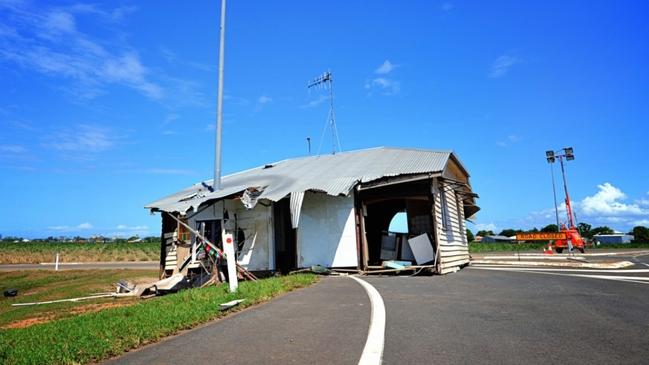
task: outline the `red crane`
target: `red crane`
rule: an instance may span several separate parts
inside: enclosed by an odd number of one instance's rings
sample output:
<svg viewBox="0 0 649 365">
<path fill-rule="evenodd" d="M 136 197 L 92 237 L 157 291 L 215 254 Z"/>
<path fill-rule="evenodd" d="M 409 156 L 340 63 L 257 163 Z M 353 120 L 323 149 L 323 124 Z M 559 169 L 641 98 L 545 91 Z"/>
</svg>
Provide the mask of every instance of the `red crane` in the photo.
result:
<svg viewBox="0 0 649 365">
<path fill-rule="evenodd" d="M 568 161 L 574 160 L 574 151 L 572 147 L 563 148 L 563 153 L 552 151 L 546 151 L 546 158 L 549 163 L 554 163 L 557 157 L 559 159 L 562 173 L 565 196 L 565 200 L 568 226 L 562 223 L 559 228 L 559 232 L 564 233 L 566 237 L 565 239 L 555 239 L 554 246 L 556 253 L 562 253 L 565 248 L 572 250 L 574 247 L 583 253 L 585 244 L 583 239 L 574 223 L 574 216 L 568 191 L 564 165 L 564 158 Z"/>
</svg>

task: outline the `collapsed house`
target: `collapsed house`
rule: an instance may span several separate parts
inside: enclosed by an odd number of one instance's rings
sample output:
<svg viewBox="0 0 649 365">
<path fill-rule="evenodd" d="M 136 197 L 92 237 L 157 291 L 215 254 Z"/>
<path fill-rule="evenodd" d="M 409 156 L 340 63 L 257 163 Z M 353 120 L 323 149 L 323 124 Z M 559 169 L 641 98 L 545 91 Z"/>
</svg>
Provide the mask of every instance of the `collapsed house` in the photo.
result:
<svg viewBox="0 0 649 365">
<path fill-rule="evenodd" d="M 468 245 L 464 221 L 480 210 L 475 203 L 477 195 L 472 192 L 468 172 L 453 152 L 381 147 L 328 155 L 312 156 L 285 160 L 225 176 L 219 191 L 213 191 L 210 181 L 202 182 L 147 205 L 151 212 L 162 212 L 162 234 L 160 263 L 161 277 L 168 277 L 179 273 L 192 277 L 191 273 L 211 272 L 208 266 L 216 263 L 209 258 L 216 252 L 201 241 L 206 240 L 221 248 L 223 232 L 233 234 L 237 264 L 251 272 L 286 272 L 315 265 L 362 272 L 408 267 L 443 274 L 456 271 L 469 262 Z M 406 212 L 408 233 L 389 232 L 390 222 L 396 214 Z"/>
</svg>

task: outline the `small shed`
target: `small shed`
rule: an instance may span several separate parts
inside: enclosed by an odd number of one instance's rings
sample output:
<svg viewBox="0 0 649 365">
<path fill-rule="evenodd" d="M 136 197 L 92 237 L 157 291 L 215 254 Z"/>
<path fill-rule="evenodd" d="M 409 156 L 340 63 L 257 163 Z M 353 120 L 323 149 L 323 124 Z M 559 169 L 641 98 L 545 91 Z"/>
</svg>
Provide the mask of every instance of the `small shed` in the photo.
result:
<svg viewBox="0 0 649 365">
<path fill-rule="evenodd" d="M 614 234 L 597 234 L 593 236 L 593 241 L 597 244 L 626 244 L 631 242 L 635 237 L 632 235 L 620 233 L 616 233 Z"/>
<path fill-rule="evenodd" d="M 469 262 L 468 245 L 464 220 L 479 211 L 470 183 L 468 172 L 454 152 L 417 149 L 381 147 L 333 154 L 295 158 L 272 163 L 223 177 L 221 190 L 213 191 L 211 181 L 201 182 L 147 205 L 151 212 L 162 212 L 161 276 L 167 276 L 196 267 L 202 256 L 195 253 L 197 237 L 183 226 L 192 227 L 220 247 L 223 232 L 231 232 L 236 242 L 237 263 L 251 271 L 285 272 L 314 265 L 363 271 L 381 268 L 387 254 L 393 259 L 411 261 L 413 265 L 425 265 L 433 271 L 442 274 L 456 271 Z M 408 232 L 398 236 L 388 233 L 388 227 L 393 217 L 400 212 L 406 212 Z"/>
<path fill-rule="evenodd" d="M 510 237 L 499 235 L 489 235 L 482 237 L 481 242 L 482 243 L 512 243 L 516 241 L 516 237 Z"/>
</svg>

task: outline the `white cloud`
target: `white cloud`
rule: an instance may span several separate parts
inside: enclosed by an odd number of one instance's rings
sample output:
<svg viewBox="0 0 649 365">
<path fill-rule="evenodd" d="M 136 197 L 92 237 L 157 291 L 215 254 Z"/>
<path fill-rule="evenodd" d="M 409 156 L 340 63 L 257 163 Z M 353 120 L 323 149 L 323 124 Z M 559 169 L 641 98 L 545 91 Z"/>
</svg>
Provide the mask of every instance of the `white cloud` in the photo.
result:
<svg viewBox="0 0 649 365">
<path fill-rule="evenodd" d="M 45 137 L 46 145 L 57 150 L 68 152 L 89 152 L 93 153 L 105 151 L 115 145 L 120 138 L 107 128 L 94 125 L 78 125 L 72 128 L 66 128 L 60 129 L 49 134 Z"/>
<path fill-rule="evenodd" d="M 506 147 L 517 143 L 521 141 L 522 139 L 520 136 L 511 134 L 513 135 L 507 135 L 505 139 L 497 142 L 496 144 L 501 147 Z"/>
<path fill-rule="evenodd" d="M 376 70 L 375 68 L 375 73 L 382 75 L 384 75 L 388 74 L 392 71 L 398 66 L 392 63 L 388 60 L 385 60 Z"/>
<path fill-rule="evenodd" d="M 26 152 L 26 148 L 22 146 L 18 145 L 0 145 L 0 151 L 7 153 L 18 154 Z"/>
<path fill-rule="evenodd" d="M 168 114 L 163 121 L 162 125 L 164 126 L 169 124 L 179 119 L 180 117 L 180 115 L 173 113 L 169 114 Z"/>
<path fill-rule="evenodd" d="M 272 101 L 273 99 L 270 97 L 266 95 L 263 95 L 259 97 L 257 101 L 260 104 L 266 104 Z"/>
<path fill-rule="evenodd" d="M 495 232 L 497 233 L 498 229 L 497 230 L 498 227 L 493 223 L 477 223 L 473 225 L 472 230 L 475 233 L 483 230 Z"/>
<path fill-rule="evenodd" d="M 87 222 L 79 224 L 76 228 L 82 230 L 92 229 L 93 228 L 92 224 L 91 224 Z"/>
<path fill-rule="evenodd" d="M 628 197 L 618 188 L 607 182 L 598 186 L 599 191 L 595 195 L 584 198 L 581 203 L 581 208 L 584 214 L 592 216 L 595 215 L 607 216 L 628 215 L 640 215 L 649 214 L 649 210 L 645 210 L 636 204 L 626 204 L 622 202 Z"/>
<path fill-rule="evenodd" d="M 70 228 L 70 226 L 62 225 L 58 225 L 60 226 L 50 226 L 47 228 L 51 230 L 62 231 L 69 230 Z"/>
<path fill-rule="evenodd" d="M 68 33 L 72 33 L 76 31 L 76 26 L 74 17 L 70 14 L 66 12 L 58 10 L 54 10 L 48 14 L 45 22 L 45 27 L 54 32 Z"/>
<path fill-rule="evenodd" d="M 116 227 L 117 230 L 137 231 L 145 231 L 149 229 L 149 227 L 145 225 L 131 226 L 121 224 Z"/>
<path fill-rule="evenodd" d="M 51 226 L 47 227 L 49 230 L 60 231 L 72 231 L 85 230 L 92 229 L 93 227 L 92 223 L 85 222 L 76 226 L 62 225 L 55 226 Z"/>
<path fill-rule="evenodd" d="M 641 220 L 637 220 L 633 221 L 633 225 L 636 226 L 644 226 L 649 227 L 649 219 L 639 219 Z"/>
<path fill-rule="evenodd" d="M 506 75 L 509 71 L 512 66 L 519 63 L 519 59 L 515 56 L 505 54 L 497 58 L 493 63 L 490 70 L 489 77 L 494 78 L 499 78 Z"/>
<path fill-rule="evenodd" d="M 137 54 L 131 52 L 108 60 L 104 63 L 102 72 L 107 81 L 115 83 L 120 83 L 125 84 L 139 90 L 148 97 L 155 99 L 160 99 L 163 95 L 163 91 L 161 87 L 156 84 L 151 82 L 146 79 L 146 75 L 148 71 L 142 64 Z"/>
<path fill-rule="evenodd" d="M 605 225 L 611 226 L 618 230 L 627 231 L 634 226 L 641 225 L 647 225 L 649 222 L 649 210 L 648 206 L 641 204 L 643 199 L 637 200 L 633 203 L 625 203 L 627 196 L 623 191 L 609 183 L 604 183 L 598 186 L 598 191 L 592 195 L 588 196 L 581 200 L 572 202 L 572 206 L 577 218 L 577 223 L 581 222 L 590 223 L 593 227 Z M 540 227 L 555 222 L 555 212 L 553 208 L 532 212 L 522 221 L 527 226 L 535 226 Z M 562 202 L 559 206 L 559 217 L 561 222 L 566 222 L 566 204 Z M 558 190 L 558 198 L 562 200 L 562 190 Z"/>
<path fill-rule="evenodd" d="M 400 90 L 400 83 L 392 79 L 382 77 L 378 77 L 366 82 L 365 86 L 366 90 L 371 91 L 377 89 L 381 91 L 383 95 L 393 95 L 397 94 Z"/>
<path fill-rule="evenodd" d="M 381 76 L 376 77 L 372 77 L 366 80 L 364 87 L 368 91 L 368 95 L 372 95 L 374 91 L 377 91 L 384 95 L 388 96 L 398 94 L 400 90 L 400 82 L 392 77 L 387 76 L 391 73 L 399 66 L 392 63 L 388 60 L 386 60 L 374 70 L 374 73 Z"/>
<path fill-rule="evenodd" d="M 92 5 L 82 5 L 52 9 L 46 7 L 40 8 L 29 3 L 0 3 L 0 9 L 7 14 L 7 20 L 0 29 L 0 60 L 11 62 L 26 69 L 61 79 L 69 79 L 72 83 L 59 87 L 74 96 L 83 99 L 93 98 L 103 93 L 106 86 L 112 84 L 129 87 L 151 99 L 158 100 L 165 95 L 164 88 L 157 82 L 151 81 L 149 69 L 145 67 L 137 53 L 122 41 L 99 40 L 82 31 L 75 16 L 93 14 L 114 23 L 136 9 L 131 7 L 118 8 L 111 12 L 105 12 Z M 173 80 L 167 80 L 170 88 L 181 89 L 173 85 Z M 174 90 L 174 98 L 181 94 L 180 90 Z M 87 20 L 97 23 L 96 17 Z M 111 34 L 120 34 L 111 28 Z M 106 48 L 101 44 L 111 44 Z"/>
</svg>

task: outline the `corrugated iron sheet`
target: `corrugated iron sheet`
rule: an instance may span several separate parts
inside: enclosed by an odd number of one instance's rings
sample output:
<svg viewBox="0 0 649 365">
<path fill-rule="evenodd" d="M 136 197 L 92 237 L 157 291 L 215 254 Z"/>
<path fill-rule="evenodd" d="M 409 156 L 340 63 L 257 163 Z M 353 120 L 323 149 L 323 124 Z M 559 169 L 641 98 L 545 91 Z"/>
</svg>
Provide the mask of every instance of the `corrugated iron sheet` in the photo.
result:
<svg viewBox="0 0 649 365">
<path fill-rule="evenodd" d="M 447 151 L 437 151 L 381 147 L 340 153 L 333 155 L 312 156 L 285 160 L 222 177 L 222 189 L 216 192 L 210 192 L 202 182 L 147 205 L 146 208 L 170 212 L 179 212 L 183 213 L 196 208 L 205 201 L 218 199 L 241 192 L 249 188 L 264 189 L 258 199 L 277 201 L 292 193 L 311 191 L 320 191 L 334 196 L 347 195 L 359 183 L 365 183 L 382 178 L 410 174 L 442 172 L 453 152 Z M 211 180 L 205 183 L 211 185 Z"/>
</svg>

